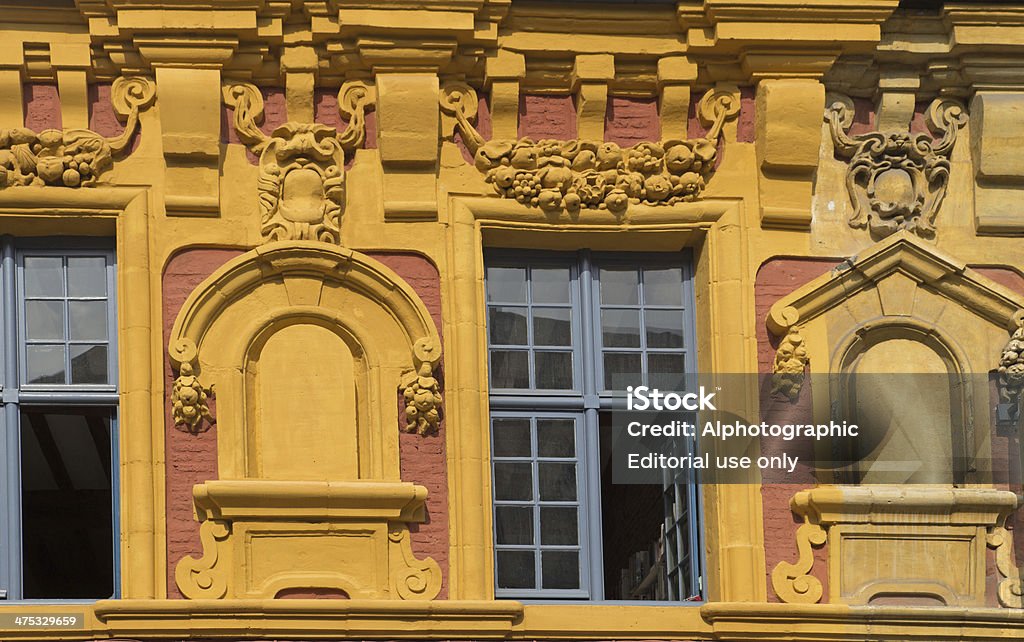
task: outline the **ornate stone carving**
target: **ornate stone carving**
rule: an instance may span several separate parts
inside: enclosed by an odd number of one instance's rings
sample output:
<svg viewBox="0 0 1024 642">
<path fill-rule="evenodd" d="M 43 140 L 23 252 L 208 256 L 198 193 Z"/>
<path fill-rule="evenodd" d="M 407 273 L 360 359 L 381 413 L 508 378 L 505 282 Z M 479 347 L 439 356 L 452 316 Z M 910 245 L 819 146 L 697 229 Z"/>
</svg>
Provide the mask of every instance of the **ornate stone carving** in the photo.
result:
<svg viewBox="0 0 1024 642">
<path fill-rule="evenodd" d="M 172 412 L 175 427 L 180 430 L 194 434 L 208 430 L 216 421 L 209 409 L 208 402 L 213 395 L 213 390 L 202 385 L 195 371 L 197 349 L 190 340 L 184 339 L 175 344 L 171 352 L 171 357 L 178 365 L 178 374 L 173 385 L 171 394 Z"/>
<path fill-rule="evenodd" d="M 470 122 L 476 116 L 477 96 L 473 89 L 463 83 L 450 83 L 443 88 L 440 99 L 442 110 L 455 118 L 457 131 L 475 158 L 475 165 L 499 195 L 548 212 L 577 214 L 581 209 L 598 208 L 622 214 L 630 204 L 668 205 L 698 199 L 714 170 L 719 140 L 724 123 L 739 112 L 739 102 L 732 93 L 711 91 L 700 101 L 698 112 L 710 127 L 705 137 L 691 140 L 676 139 L 659 142 L 644 142 L 625 149 L 614 143 L 591 140 L 484 140 Z"/>
<path fill-rule="evenodd" d="M 1000 398 L 1004 403 L 1011 404 L 1014 409 L 1014 416 L 1020 413 L 1017 408 L 1024 386 L 1024 315 L 1018 313 L 1015 319 L 1016 327 L 1004 348 L 998 364 Z"/>
<path fill-rule="evenodd" d="M 999 573 L 1005 578 L 998 584 L 997 593 L 1000 604 L 1005 607 L 1012 608 L 1024 608 L 1024 587 L 1019 570 L 1012 560 L 1013 538 L 1005 527 L 1000 526 L 993 529 L 987 536 L 987 545 L 995 550 L 996 564 Z"/>
<path fill-rule="evenodd" d="M 322 124 L 289 122 L 277 128 L 268 136 L 258 128 L 264 109 L 262 95 L 256 87 L 247 83 L 232 84 L 224 87 L 223 95 L 225 103 L 234 108 L 234 126 L 240 138 L 253 153 L 260 155 L 258 184 L 262 239 L 266 242 L 286 240 L 312 240 L 335 244 L 340 243 L 340 222 L 344 201 L 345 157 L 362 144 L 365 136 L 365 109 L 373 101 L 374 91 L 372 87 L 360 81 L 351 81 L 343 85 L 339 93 L 339 110 L 349 118 L 349 127 L 339 135 L 334 128 Z"/>
<path fill-rule="evenodd" d="M 209 409 L 208 400 L 213 393 L 212 389 L 206 388 L 202 385 L 195 373 L 191 363 L 186 362 L 181 364 L 179 374 L 174 383 L 172 394 L 173 417 L 175 422 L 175 426 L 182 430 L 194 433 L 206 431 L 216 421 Z M 204 418 L 207 424 L 201 423 Z"/>
<path fill-rule="evenodd" d="M 442 399 L 440 385 L 434 374 L 434 368 L 439 358 L 440 350 L 428 338 L 418 340 L 414 347 L 414 358 L 417 365 L 415 369 L 406 372 L 402 379 L 403 400 L 405 404 L 406 423 L 404 428 L 406 432 L 424 435 L 436 433 L 439 424 Z"/>
<path fill-rule="evenodd" d="M 123 153 L 138 128 L 139 112 L 152 104 L 155 98 L 155 84 L 145 77 L 121 77 L 113 82 L 111 98 L 116 114 L 125 124 L 124 131 L 118 137 L 106 138 L 88 129 L 55 130 L 50 129 L 37 133 L 27 128 L 0 129 L 0 189 L 16 186 L 45 186 L 88 187 L 96 185 L 103 174 L 113 166 L 113 156 Z"/>
<path fill-rule="evenodd" d="M 392 547 L 399 549 L 402 563 L 391 572 L 391 590 L 402 600 L 429 600 L 434 598 L 440 590 L 441 582 L 441 574 L 439 564 L 432 558 L 417 559 L 412 550 L 408 526 L 403 523 L 390 525 L 388 536 Z"/>
<path fill-rule="evenodd" d="M 804 339 L 796 326 L 790 328 L 778 347 L 774 361 L 771 393 L 772 395 L 781 394 L 793 401 L 797 399 L 800 393 L 805 376 L 805 370 L 809 360 L 808 354 Z"/>
<path fill-rule="evenodd" d="M 773 569 L 771 577 L 773 589 L 782 601 L 788 603 L 813 604 L 821 600 L 823 589 L 820 580 L 810 574 L 814 561 L 812 546 L 822 546 L 826 541 L 826 531 L 818 525 L 807 521 L 797 530 L 796 539 L 799 556 L 797 563 L 781 562 Z"/>
<path fill-rule="evenodd" d="M 227 573 L 222 565 L 217 565 L 220 558 L 218 547 L 230 535 L 230 523 L 218 520 L 207 520 L 200 525 L 200 538 L 204 554 L 199 559 L 189 556 L 180 560 L 175 569 L 175 582 L 182 594 L 188 599 L 220 599 L 225 596 L 228 586 Z"/>
<path fill-rule="evenodd" d="M 927 134 L 902 131 L 877 131 L 854 136 L 847 134 L 854 116 L 852 100 L 843 96 L 833 97 L 826 114 L 836 152 L 849 160 L 846 183 L 854 210 L 848 222 L 852 228 L 868 228 L 873 237 L 882 238 L 903 228 L 923 238 L 933 238 L 935 234 L 934 221 L 946 191 L 950 168 L 949 155 L 954 146 L 959 128 L 966 123 L 967 117 L 962 103 L 948 99 L 936 99 L 928 109 L 927 120 L 930 129 L 941 138 L 937 141 Z"/>
</svg>

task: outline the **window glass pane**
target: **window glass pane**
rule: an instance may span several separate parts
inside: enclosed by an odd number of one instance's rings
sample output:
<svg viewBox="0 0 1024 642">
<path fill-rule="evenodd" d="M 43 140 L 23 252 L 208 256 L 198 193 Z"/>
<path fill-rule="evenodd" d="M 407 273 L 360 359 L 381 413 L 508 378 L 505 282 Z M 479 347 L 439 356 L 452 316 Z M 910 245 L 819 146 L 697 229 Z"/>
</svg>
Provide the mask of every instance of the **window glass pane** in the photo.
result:
<svg viewBox="0 0 1024 642">
<path fill-rule="evenodd" d="M 64 340 L 64 301 L 45 300 L 43 301 L 25 301 L 25 326 L 26 338 L 30 340 Z"/>
<path fill-rule="evenodd" d="M 487 267 L 485 273 L 487 298 L 487 302 L 516 303 L 526 303 L 526 268 L 498 267 Z"/>
<path fill-rule="evenodd" d="M 572 346 L 571 320 L 571 308 L 540 308 L 536 307 L 532 309 L 534 329 L 534 345 L 543 346 Z"/>
<path fill-rule="evenodd" d="M 534 356 L 536 372 L 536 389 L 569 390 L 573 388 L 573 365 L 571 352 L 536 352 Z"/>
<path fill-rule="evenodd" d="M 571 419 L 537 419 L 539 457 L 575 457 L 575 421 Z"/>
<path fill-rule="evenodd" d="M 527 307 L 495 307 L 490 308 L 489 326 L 490 330 L 490 340 L 492 345 L 527 345 Z"/>
<path fill-rule="evenodd" d="M 664 269 L 644 269 L 644 301 L 646 305 L 682 306 L 682 270 L 678 268 L 668 268 Z"/>
<path fill-rule="evenodd" d="M 21 413 L 23 541 L 23 573 L 25 599 L 91 599 L 111 597 L 114 593 L 111 462 L 111 411 L 105 408 L 83 407 L 67 407 L 56 409 L 25 407 Z"/>
<path fill-rule="evenodd" d="M 99 256 L 97 257 L 68 257 L 68 295 L 72 297 L 106 297 L 106 257 Z"/>
<path fill-rule="evenodd" d="M 494 470 L 494 485 L 495 499 L 500 501 L 504 500 L 511 501 L 528 501 L 533 499 L 532 476 L 532 467 L 530 463 L 495 462 L 493 466 Z"/>
<path fill-rule="evenodd" d="M 28 383 L 33 384 L 45 384 L 50 383 L 61 384 L 65 383 L 65 347 L 60 345 L 27 345 L 26 350 L 26 368 Z"/>
<path fill-rule="evenodd" d="M 685 372 L 684 355 L 680 353 L 671 353 L 667 354 L 648 354 L 648 369 L 650 378 L 649 385 L 664 389 L 681 389 Z"/>
<path fill-rule="evenodd" d="M 59 297 L 64 295 L 63 280 L 63 259 L 59 257 L 27 256 L 24 259 L 24 281 L 25 295 L 29 297 L 43 296 L 48 297 L 52 296 Z"/>
<path fill-rule="evenodd" d="M 552 589 L 574 589 L 579 588 L 579 554 L 574 551 L 543 551 L 542 556 L 542 582 L 543 588 Z"/>
<path fill-rule="evenodd" d="M 529 376 L 529 354 L 524 351 L 511 351 L 493 350 L 491 354 L 491 384 L 492 388 L 526 389 L 530 387 Z"/>
<path fill-rule="evenodd" d="M 645 315 L 645 328 L 648 348 L 683 348 L 683 310 L 646 310 Z"/>
<path fill-rule="evenodd" d="M 103 384 L 108 383 L 107 370 L 107 345 L 71 345 L 71 384 Z"/>
<path fill-rule="evenodd" d="M 568 267 L 563 268 L 532 268 L 531 273 L 532 303 L 570 303 L 570 272 Z"/>
<path fill-rule="evenodd" d="M 71 340 L 82 340 L 103 341 L 107 340 L 107 316 L 108 310 L 106 301 L 68 301 L 69 323 L 69 332 Z"/>
<path fill-rule="evenodd" d="M 577 500 L 576 487 L 576 464 L 570 463 L 539 462 L 538 468 L 540 499 L 544 501 L 573 501 Z"/>
<path fill-rule="evenodd" d="M 533 507 L 505 506 L 498 505 L 495 509 L 496 544 L 501 545 L 533 545 L 534 535 Z"/>
<path fill-rule="evenodd" d="M 604 305 L 637 305 L 639 301 L 638 293 L 639 277 L 637 270 L 629 268 L 603 268 L 599 270 L 600 288 L 600 302 Z"/>
<path fill-rule="evenodd" d="M 498 588 L 516 589 L 535 588 L 535 552 L 529 551 L 497 550 L 496 555 L 496 572 Z"/>
<path fill-rule="evenodd" d="M 493 426 L 492 435 L 492 456 L 497 457 L 531 457 L 531 442 L 530 419 L 506 418 L 495 418 L 492 422 Z"/>
<path fill-rule="evenodd" d="M 541 522 L 541 545 L 578 545 L 578 513 L 576 507 L 548 506 L 542 506 L 540 510 Z"/>
<path fill-rule="evenodd" d="M 640 353 L 604 353 L 604 368 L 605 390 L 613 390 L 616 386 L 621 387 L 629 383 L 634 384 L 640 382 L 641 357 Z"/>
<path fill-rule="evenodd" d="M 640 314 L 638 310 L 605 309 L 601 311 L 602 338 L 604 347 L 640 347 Z"/>
</svg>

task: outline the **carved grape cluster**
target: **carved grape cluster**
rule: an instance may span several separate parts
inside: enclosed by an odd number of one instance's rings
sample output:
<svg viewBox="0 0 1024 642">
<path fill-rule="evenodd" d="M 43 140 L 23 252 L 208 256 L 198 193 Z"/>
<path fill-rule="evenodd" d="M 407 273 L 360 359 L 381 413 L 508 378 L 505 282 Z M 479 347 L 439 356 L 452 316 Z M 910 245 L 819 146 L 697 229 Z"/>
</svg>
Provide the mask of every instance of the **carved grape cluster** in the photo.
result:
<svg viewBox="0 0 1024 642">
<path fill-rule="evenodd" d="M 599 208 L 621 214 L 630 203 L 667 204 L 695 200 L 703 190 L 713 169 L 717 151 L 715 142 L 709 139 L 672 140 L 661 143 L 641 143 L 625 149 L 612 142 L 539 140 L 524 138 L 517 141 L 492 141 L 484 144 L 477 150 L 475 164 L 500 195 L 526 205 L 538 207 L 548 212 L 577 211 L 581 208 Z"/>
<path fill-rule="evenodd" d="M 52 129 L 37 133 L 25 127 L 0 131 L 0 188 L 14 186 L 37 185 L 76 187 L 94 185 L 100 175 L 111 165 L 111 149 L 106 140 L 93 132 L 86 130 L 63 131 Z"/>
</svg>

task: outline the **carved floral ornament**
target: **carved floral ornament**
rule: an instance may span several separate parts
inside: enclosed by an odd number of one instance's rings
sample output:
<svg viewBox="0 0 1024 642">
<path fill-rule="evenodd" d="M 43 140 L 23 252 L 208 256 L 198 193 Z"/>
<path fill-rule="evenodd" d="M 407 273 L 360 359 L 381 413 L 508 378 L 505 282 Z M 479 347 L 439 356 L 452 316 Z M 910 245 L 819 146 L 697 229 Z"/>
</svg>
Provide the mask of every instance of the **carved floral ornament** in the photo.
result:
<svg viewBox="0 0 1024 642">
<path fill-rule="evenodd" d="M 873 237 L 882 238 L 902 229 L 929 240 L 935 236 L 934 220 L 946 192 L 950 169 L 949 156 L 954 146 L 959 128 L 966 123 L 967 117 L 962 103 L 949 99 L 937 99 L 930 105 L 926 115 L 929 128 L 939 137 L 937 141 L 926 133 L 912 133 L 905 131 L 878 131 L 852 136 L 847 133 L 855 117 L 852 99 L 844 96 L 832 96 L 826 114 L 836 152 L 849 161 L 846 181 L 850 199 L 854 209 L 848 224 L 854 228 L 868 228 Z"/>
<path fill-rule="evenodd" d="M 153 104 L 156 94 L 155 84 L 147 77 L 120 77 L 112 84 L 111 99 L 117 118 L 125 124 L 123 132 L 115 137 L 107 138 L 88 129 L 46 130 L 37 133 L 27 128 L 0 129 L 0 189 L 17 186 L 43 186 L 90 187 L 97 184 L 104 173 L 113 166 L 113 158 L 125 152 L 138 127 L 140 111 Z"/>
<path fill-rule="evenodd" d="M 500 196 L 547 212 L 576 214 L 582 209 L 606 209 L 616 214 L 624 213 L 629 204 L 669 205 L 698 199 L 714 171 L 719 140 L 724 123 L 738 114 L 740 106 L 735 94 L 710 90 L 698 104 L 698 113 L 709 129 L 704 138 L 640 143 L 625 149 L 615 143 L 590 140 L 485 140 L 470 122 L 476 117 L 478 101 L 475 91 L 464 83 L 450 83 L 441 90 L 440 103 L 443 110 L 455 117 L 457 130 L 475 159 L 475 165 Z"/>
<path fill-rule="evenodd" d="M 340 244 L 340 222 L 345 196 L 345 156 L 354 152 L 365 140 L 365 109 L 374 101 L 375 89 L 362 81 L 349 81 L 342 86 L 338 95 L 339 111 L 348 118 L 348 128 L 340 134 L 332 127 L 323 124 L 288 122 L 275 129 L 269 137 L 258 126 L 264 116 L 264 103 L 260 90 L 250 83 L 236 83 L 223 87 L 223 101 L 234 109 L 233 124 L 240 138 L 254 154 L 259 154 L 259 174 L 258 181 L 261 234 L 264 242 L 287 240 L 310 240 Z"/>
<path fill-rule="evenodd" d="M 1024 311 L 1019 311 L 1013 318 L 1015 326 L 1008 341 L 1002 351 L 997 368 L 999 383 L 999 392 L 1001 401 L 1011 405 L 1012 418 L 1017 418 L 1019 414 L 1019 406 L 1021 395 L 1024 390 Z"/>
</svg>

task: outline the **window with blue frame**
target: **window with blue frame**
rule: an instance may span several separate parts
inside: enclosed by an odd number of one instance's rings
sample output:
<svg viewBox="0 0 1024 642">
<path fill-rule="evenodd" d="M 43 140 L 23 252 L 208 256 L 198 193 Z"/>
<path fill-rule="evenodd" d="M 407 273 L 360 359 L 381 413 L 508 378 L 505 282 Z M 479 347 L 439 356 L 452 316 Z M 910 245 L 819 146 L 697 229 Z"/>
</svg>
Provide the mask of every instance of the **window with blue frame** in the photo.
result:
<svg viewBox="0 0 1024 642">
<path fill-rule="evenodd" d="M 658 486 L 611 484 L 611 410 L 621 382 L 628 380 L 671 389 L 696 368 L 691 265 L 688 254 L 535 253 L 523 251 L 489 251 L 485 253 L 496 596 L 523 599 L 682 601 L 699 599 L 702 594 L 698 487 L 667 478 Z"/>
<path fill-rule="evenodd" d="M 0 595 L 7 600 L 91 600 L 117 595 L 117 416 L 118 394 L 115 297 L 115 258 L 111 242 L 92 239 L 24 239 L 0 236 L 0 307 L 3 332 L 0 375 L 0 463 L 4 468 L 0 488 Z"/>
</svg>

